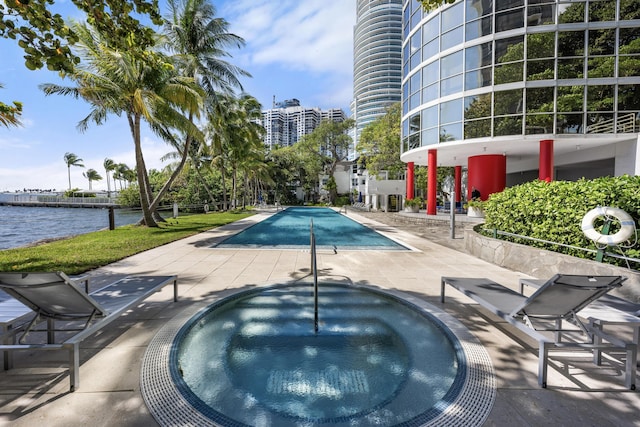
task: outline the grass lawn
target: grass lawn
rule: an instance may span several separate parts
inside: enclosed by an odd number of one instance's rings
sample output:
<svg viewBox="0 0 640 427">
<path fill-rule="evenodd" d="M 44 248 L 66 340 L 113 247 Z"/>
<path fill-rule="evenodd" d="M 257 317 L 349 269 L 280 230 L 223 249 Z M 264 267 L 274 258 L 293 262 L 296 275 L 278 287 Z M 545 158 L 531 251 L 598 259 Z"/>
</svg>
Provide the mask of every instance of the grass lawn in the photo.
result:
<svg viewBox="0 0 640 427">
<path fill-rule="evenodd" d="M 118 227 L 114 230 L 103 230 L 28 247 L 0 250 L 0 271 L 62 271 L 70 275 L 83 273 L 89 270 L 109 264 L 140 252 L 242 219 L 253 214 L 247 212 L 239 213 L 226 212 L 181 216 L 176 219 L 169 219 L 158 228 L 151 228 L 132 225 Z"/>
</svg>

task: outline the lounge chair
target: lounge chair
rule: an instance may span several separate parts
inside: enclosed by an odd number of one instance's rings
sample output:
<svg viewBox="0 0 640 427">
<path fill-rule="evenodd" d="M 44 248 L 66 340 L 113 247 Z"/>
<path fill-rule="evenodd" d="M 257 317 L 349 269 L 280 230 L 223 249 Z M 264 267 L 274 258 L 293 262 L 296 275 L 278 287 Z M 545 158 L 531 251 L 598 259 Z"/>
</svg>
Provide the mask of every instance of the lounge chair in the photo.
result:
<svg viewBox="0 0 640 427">
<path fill-rule="evenodd" d="M 547 373 L 548 355 L 551 350 L 573 348 L 597 351 L 616 349 L 626 351 L 625 386 L 635 390 L 635 381 L 637 357 L 637 346 L 633 343 L 624 341 L 605 333 L 601 328 L 594 327 L 581 321 L 577 314 L 580 310 L 612 289 L 619 287 L 626 278 L 619 276 L 596 276 L 564 275 L 556 274 L 528 297 L 488 279 L 480 278 L 441 277 L 441 302 L 445 302 L 445 284 L 450 285 L 496 315 L 505 320 L 538 341 L 539 351 L 538 383 L 543 388 L 547 386 Z M 576 331 L 587 337 L 584 342 L 562 341 L 562 333 L 575 333 Z M 563 319 L 572 323 L 579 328 L 562 329 Z M 544 334 L 545 331 L 554 333 L 552 338 Z"/>
<path fill-rule="evenodd" d="M 5 353 L 5 367 L 11 364 L 6 362 L 12 352 L 22 350 L 65 350 L 69 352 L 70 388 L 72 392 L 79 387 L 79 346 L 83 340 L 110 323 L 123 313 L 133 308 L 152 294 L 172 282 L 174 286 L 174 301 L 177 301 L 177 276 L 129 276 L 89 294 L 84 293 L 68 276 L 61 272 L 31 273 L 4 273 L 0 274 L 0 289 L 33 311 L 30 321 L 24 322 L 24 314 L 16 310 L 20 323 L 12 330 L 10 335 L 2 337 L 3 343 L 0 347 Z M 47 344 L 26 343 L 27 335 L 33 332 L 47 332 Z M 56 332 L 65 332 L 65 338 L 58 343 L 56 339 Z M 43 320 L 47 321 L 46 329 L 35 329 Z"/>
</svg>

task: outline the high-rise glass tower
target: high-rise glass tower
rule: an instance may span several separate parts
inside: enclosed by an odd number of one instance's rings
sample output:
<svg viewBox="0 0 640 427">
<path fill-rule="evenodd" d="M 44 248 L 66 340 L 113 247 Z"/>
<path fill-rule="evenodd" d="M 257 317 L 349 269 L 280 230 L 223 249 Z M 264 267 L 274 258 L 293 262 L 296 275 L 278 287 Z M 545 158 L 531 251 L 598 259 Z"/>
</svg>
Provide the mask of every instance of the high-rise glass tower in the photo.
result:
<svg viewBox="0 0 640 427">
<path fill-rule="evenodd" d="M 356 146 L 361 131 L 365 126 L 384 114 L 387 106 L 401 100 L 402 36 L 402 0 L 357 0 L 357 19 L 354 31 L 354 96 L 351 108 L 356 123 L 355 142 Z"/>
</svg>

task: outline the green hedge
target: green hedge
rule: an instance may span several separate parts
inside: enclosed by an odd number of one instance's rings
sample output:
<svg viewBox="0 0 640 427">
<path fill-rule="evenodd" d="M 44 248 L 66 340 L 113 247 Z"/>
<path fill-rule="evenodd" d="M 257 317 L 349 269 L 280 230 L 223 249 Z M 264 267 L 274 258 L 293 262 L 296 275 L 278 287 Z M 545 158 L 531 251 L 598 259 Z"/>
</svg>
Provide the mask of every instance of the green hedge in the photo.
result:
<svg viewBox="0 0 640 427">
<path fill-rule="evenodd" d="M 485 216 L 485 229 L 493 229 L 583 248 L 596 249 L 595 243 L 585 237 L 581 229 L 582 218 L 590 210 L 599 206 L 617 207 L 629 213 L 637 224 L 640 217 L 640 177 L 624 175 L 619 177 L 605 177 L 592 180 L 566 181 L 553 181 L 549 183 L 538 180 L 509 188 L 499 193 L 492 194 L 484 204 Z M 519 239 L 519 243 L 545 248 L 583 258 L 593 258 L 593 254 L 583 251 Z M 640 248 L 637 243 L 632 248 L 624 250 L 625 255 L 634 258 L 640 258 Z M 613 225 L 610 235 L 618 230 L 619 225 Z"/>
</svg>

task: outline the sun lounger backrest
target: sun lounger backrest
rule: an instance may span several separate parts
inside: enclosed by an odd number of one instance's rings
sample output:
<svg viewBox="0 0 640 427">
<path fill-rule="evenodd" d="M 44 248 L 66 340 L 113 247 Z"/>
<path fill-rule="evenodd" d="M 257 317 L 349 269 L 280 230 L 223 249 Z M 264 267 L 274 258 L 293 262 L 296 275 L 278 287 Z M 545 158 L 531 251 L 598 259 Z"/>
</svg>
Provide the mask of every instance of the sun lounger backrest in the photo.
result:
<svg viewBox="0 0 640 427">
<path fill-rule="evenodd" d="M 576 275 L 555 275 L 520 305 L 512 311 L 511 316 L 516 317 L 525 314 L 530 317 L 551 318 L 562 318 L 570 316 L 572 312 L 577 312 L 612 289 L 620 286 L 625 279 L 621 276 L 598 276 Z"/>
<path fill-rule="evenodd" d="M 75 286 L 69 277 L 62 272 L 50 273 L 8 273 L 2 272 L 0 276 L 0 287 L 7 293 L 43 316 L 55 319 L 82 319 L 87 318 L 93 314 L 102 315 L 108 314 L 98 303 Z"/>
</svg>

